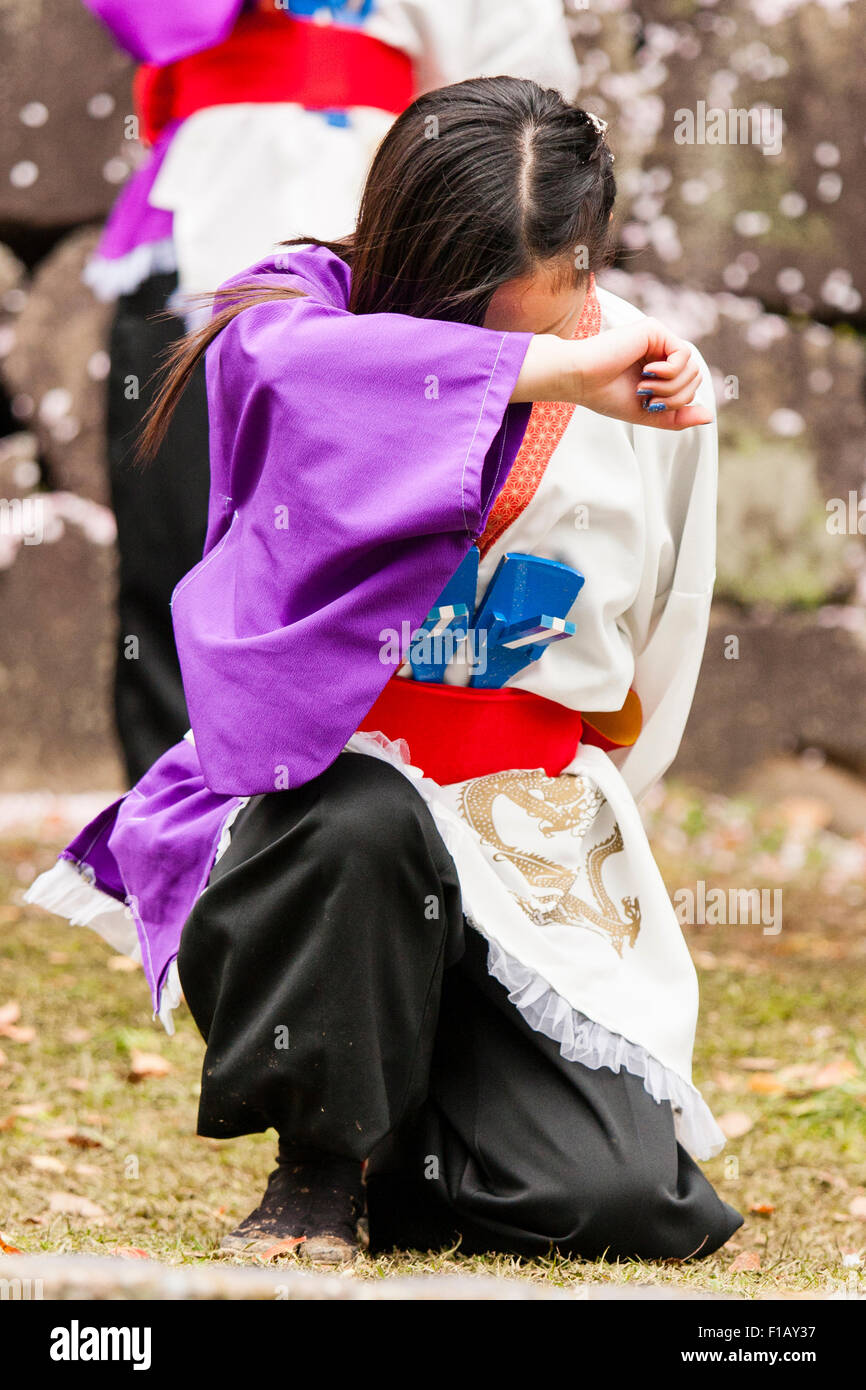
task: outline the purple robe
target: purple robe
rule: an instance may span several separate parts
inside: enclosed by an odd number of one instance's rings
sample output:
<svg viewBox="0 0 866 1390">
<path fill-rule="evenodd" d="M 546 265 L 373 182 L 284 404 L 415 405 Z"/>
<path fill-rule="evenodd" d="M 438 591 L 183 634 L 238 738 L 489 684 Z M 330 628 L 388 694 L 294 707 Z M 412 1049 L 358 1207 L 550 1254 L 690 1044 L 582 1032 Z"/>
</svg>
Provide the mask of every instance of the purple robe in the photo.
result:
<svg viewBox="0 0 866 1390">
<path fill-rule="evenodd" d="M 163 65 L 174 62 L 223 41 L 228 37 L 245 5 L 245 0 L 150 0 L 146 3 L 132 3 L 128 0 L 84 0 L 84 4 L 110 31 L 118 44 L 138 61 Z"/>
<path fill-rule="evenodd" d="M 136 4 L 126 0 L 84 0 L 85 6 L 108 28 L 117 44 L 139 62 L 165 65 L 210 47 L 228 38 L 244 6 L 244 0 L 150 0 L 145 4 Z M 96 253 L 99 261 L 118 262 L 129 256 L 140 246 L 161 243 L 172 236 L 173 213 L 150 204 L 149 195 L 180 121 L 173 121 L 159 136 L 146 163 L 134 173 L 119 195 L 111 212 Z"/>
<path fill-rule="evenodd" d="M 251 279 L 301 289 L 306 297 L 246 309 L 213 341 L 206 358 L 212 479 L 204 557 L 177 586 L 172 602 L 174 628 L 195 744 L 183 739 L 162 756 L 128 794 L 85 827 L 59 856 L 77 865 L 93 888 L 130 905 L 155 1006 L 188 914 L 207 882 L 224 826 L 242 797 L 301 785 L 327 768 L 344 747 L 396 668 L 382 648 L 418 627 L 478 535 L 512 466 L 528 420 L 529 406 L 508 406 L 531 336 L 394 314 L 354 315 L 347 310 L 351 272 L 342 260 L 321 247 L 270 258 L 228 284 Z"/>
</svg>

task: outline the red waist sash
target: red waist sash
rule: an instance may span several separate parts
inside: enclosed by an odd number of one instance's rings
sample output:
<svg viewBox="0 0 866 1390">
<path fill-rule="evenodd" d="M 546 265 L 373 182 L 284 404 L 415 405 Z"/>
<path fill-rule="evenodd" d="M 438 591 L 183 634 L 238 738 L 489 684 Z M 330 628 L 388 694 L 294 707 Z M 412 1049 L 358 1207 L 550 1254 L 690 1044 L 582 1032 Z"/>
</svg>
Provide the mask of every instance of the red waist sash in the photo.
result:
<svg viewBox="0 0 866 1390">
<path fill-rule="evenodd" d="M 146 63 L 137 69 L 133 88 L 142 141 L 150 144 L 170 121 L 187 118 L 198 110 L 215 105 L 239 103 L 294 102 L 306 107 L 325 110 L 367 105 L 399 114 L 414 96 L 412 66 L 407 54 L 357 29 L 298 21 L 277 10 L 242 14 L 228 39 L 205 50 L 164 66 Z"/>
<path fill-rule="evenodd" d="M 549 776 L 556 776 L 575 758 L 584 725 L 580 713 L 527 691 L 510 689 L 477 689 L 422 682 L 395 676 L 391 678 L 359 727 L 363 732 L 380 730 L 390 739 L 406 739 L 411 761 L 441 785 L 515 768 L 543 768 Z"/>
</svg>

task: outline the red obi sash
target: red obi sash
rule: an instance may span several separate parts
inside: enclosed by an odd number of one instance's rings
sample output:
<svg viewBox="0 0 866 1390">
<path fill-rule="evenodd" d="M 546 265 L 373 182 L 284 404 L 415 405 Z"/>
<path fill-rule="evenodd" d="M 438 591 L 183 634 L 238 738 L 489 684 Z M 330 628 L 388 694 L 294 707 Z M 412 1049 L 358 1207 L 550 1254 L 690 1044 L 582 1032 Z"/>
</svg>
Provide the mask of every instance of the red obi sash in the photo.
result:
<svg viewBox="0 0 866 1390">
<path fill-rule="evenodd" d="M 295 20 L 275 10 L 242 14 L 227 40 L 168 65 L 144 64 L 137 69 L 133 89 L 142 140 L 150 145 L 169 122 L 186 118 L 204 107 L 237 103 L 295 102 L 308 108 L 330 110 L 365 105 L 399 114 L 414 96 L 412 65 L 407 54 L 357 29 Z"/>
<path fill-rule="evenodd" d="M 364 731 L 381 730 L 389 739 L 406 739 L 411 761 L 441 785 L 514 768 L 544 768 L 548 775 L 558 775 L 577 753 L 583 725 L 580 713 L 526 691 L 509 689 L 477 689 L 424 682 L 395 676 L 391 678 L 359 727 Z"/>
<path fill-rule="evenodd" d="M 581 713 L 527 691 L 511 689 L 478 689 L 422 682 L 394 675 L 359 726 L 360 731 L 381 731 L 390 739 L 405 739 L 411 762 L 442 786 L 514 768 L 543 768 L 549 776 L 558 776 L 576 755 L 580 742 L 610 750 L 634 743 L 641 728 L 640 702 L 632 690 L 620 712 L 592 716 L 593 724 Z"/>
</svg>

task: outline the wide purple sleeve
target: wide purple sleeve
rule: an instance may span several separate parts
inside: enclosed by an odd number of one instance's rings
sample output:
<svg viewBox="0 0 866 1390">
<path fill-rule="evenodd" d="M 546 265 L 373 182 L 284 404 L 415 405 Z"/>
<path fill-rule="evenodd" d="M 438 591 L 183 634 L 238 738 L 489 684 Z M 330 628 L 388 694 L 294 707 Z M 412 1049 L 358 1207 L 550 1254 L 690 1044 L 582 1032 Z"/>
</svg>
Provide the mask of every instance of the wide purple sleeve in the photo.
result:
<svg viewBox="0 0 866 1390">
<path fill-rule="evenodd" d="M 244 6 L 244 0 L 84 0 L 85 6 L 95 14 L 110 31 L 118 44 L 140 62 L 167 64 L 209 47 L 227 38 Z"/>
<path fill-rule="evenodd" d="M 465 325 L 390 314 L 354 315 L 318 296 L 245 309 L 213 342 L 207 360 L 212 478 L 210 523 L 204 558 L 175 589 L 172 612 L 191 724 L 206 784 L 217 793 L 246 795 L 303 784 L 331 764 L 393 674 L 409 639 L 481 531 L 522 439 L 530 407 L 508 405 L 532 335 L 501 333 Z"/>
</svg>

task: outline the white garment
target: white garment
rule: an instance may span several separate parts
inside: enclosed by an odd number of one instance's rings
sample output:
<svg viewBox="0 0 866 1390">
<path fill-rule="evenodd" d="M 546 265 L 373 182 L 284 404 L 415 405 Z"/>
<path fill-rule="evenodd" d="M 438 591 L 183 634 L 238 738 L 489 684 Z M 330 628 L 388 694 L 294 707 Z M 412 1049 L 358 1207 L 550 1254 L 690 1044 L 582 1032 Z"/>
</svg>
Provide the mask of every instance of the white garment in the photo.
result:
<svg viewBox="0 0 866 1390">
<path fill-rule="evenodd" d="M 609 754 L 584 745 L 558 779 L 527 769 L 441 787 L 405 761 L 406 747 L 372 734 L 355 734 L 348 747 L 388 759 L 416 783 L 457 866 L 466 915 L 490 942 L 489 966 L 531 1025 L 559 1042 L 563 1054 L 592 1066 L 621 1067 L 642 1076 L 654 1098 L 672 1100 L 680 1140 L 699 1158 L 721 1149 L 725 1139 L 690 1079 L 698 1000 L 697 975 L 647 839 L 635 801 L 660 777 L 676 753 L 688 712 L 705 642 L 714 574 L 717 450 L 714 424 L 676 433 L 628 425 L 578 408 L 554 451 L 533 499 L 481 560 L 477 599 L 481 597 L 503 553 L 516 552 L 560 561 L 582 572 L 586 581 L 569 615 L 577 633 L 547 648 L 541 659 L 507 683 L 579 710 L 618 711 L 632 685 L 642 701 L 644 723 L 634 747 Z M 641 316 L 639 310 L 601 289 L 602 331 Z M 695 400 L 714 410 L 713 390 L 701 358 L 702 383 Z"/>
<path fill-rule="evenodd" d="M 176 303 L 181 307 L 185 296 L 209 292 L 236 273 L 268 256 L 281 241 L 308 234 L 328 241 L 348 234 L 355 225 L 362 187 L 375 150 L 395 117 L 375 108 L 351 107 L 347 126 L 331 125 L 325 116 L 292 103 L 239 104 L 206 108 L 186 119 L 174 137 L 150 194 L 151 204 L 171 211 L 178 280 Z M 419 92 L 474 76 L 510 74 L 534 79 L 574 98 L 579 78 L 560 0 L 381 0 L 359 28 L 411 56 Z M 199 321 L 196 313 L 189 313 L 189 324 Z"/>
<path fill-rule="evenodd" d="M 183 308 L 183 296 L 211 292 L 236 273 L 270 255 L 280 242 L 302 235 L 332 240 L 350 233 L 355 224 L 361 192 L 372 156 L 393 120 L 392 114 L 371 108 L 351 108 L 347 128 L 329 124 L 324 116 L 293 103 L 243 103 L 205 108 L 188 118 L 175 135 L 149 197 L 153 205 L 171 210 L 178 275 L 177 304 Z"/>
<path fill-rule="evenodd" d="M 570 613 L 576 634 L 556 644 L 510 683 L 579 710 L 618 710 L 632 685 L 641 699 L 645 722 L 633 748 L 609 754 L 585 745 L 559 777 L 549 778 L 539 769 L 521 769 L 441 787 L 408 761 L 405 745 L 372 733 L 355 733 L 346 747 L 393 762 L 424 796 L 457 869 L 466 916 L 489 942 L 488 965 L 530 1025 L 556 1041 L 564 1056 L 590 1066 L 633 1072 L 657 1101 L 671 1101 L 680 1141 L 699 1159 L 721 1149 L 725 1139 L 691 1080 L 691 1062 L 698 1001 L 695 969 L 642 826 L 636 800 L 662 774 L 676 752 L 690 705 L 707 630 L 715 551 L 716 435 L 713 424 L 677 433 L 624 424 L 577 408 L 550 460 L 534 497 L 481 561 L 479 599 L 503 553 L 511 551 L 558 560 L 579 570 L 587 579 Z M 72 865 L 62 860 L 29 890 L 27 899 L 99 930 L 117 949 L 134 951 L 134 928 L 128 909 L 83 881 Z M 639 310 L 601 289 L 602 331 L 639 316 Z M 175 965 L 159 1007 L 167 1028 L 179 995 Z M 709 374 L 704 363 L 697 401 L 715 409 Z M 219 853 L 227 847 L 235 807 L 223 827 Z"/>
<path fill-rule="evenodd" d="M 507 550 L 559 561 L 578 569 L 587 579 L 568 617 L 578 629 L 572 638 L 552 644 L 541 659 L 511 680 L 508 685 L 530 691 L 579 711 L 619 711 L 631 686 L 637 687 L 643 710 L 643 730 L 635 746 L 611 755 L 637 800 L 662 776 L 677 752 L 692 700 L 706 637 L 715 571 L 715 523 L 718 441 L 714 425 L 676 432 L 626 425 L 578 406 L 547 466 L 533 501 L 481 559 L 477 596 L 479 600 Z M 643 317 L 633 305 L 599 287 L 602 332 Z M 715 414 L 715 400 L 708 367 L 693 348 L 703 378 L 695 399 Z"/>
<path fill-rule="evenodd" d="M 378 0 L 374 10 L 363 26 L 369 34 L 407 53 L 413 60 L 418 91 L 425 91 L 473 77 L 507 75 L 528 78 L 559 90 L 571 101 L 578 90 L 579 72 L 568 34 L 562 0 Z"/>
</svg>

